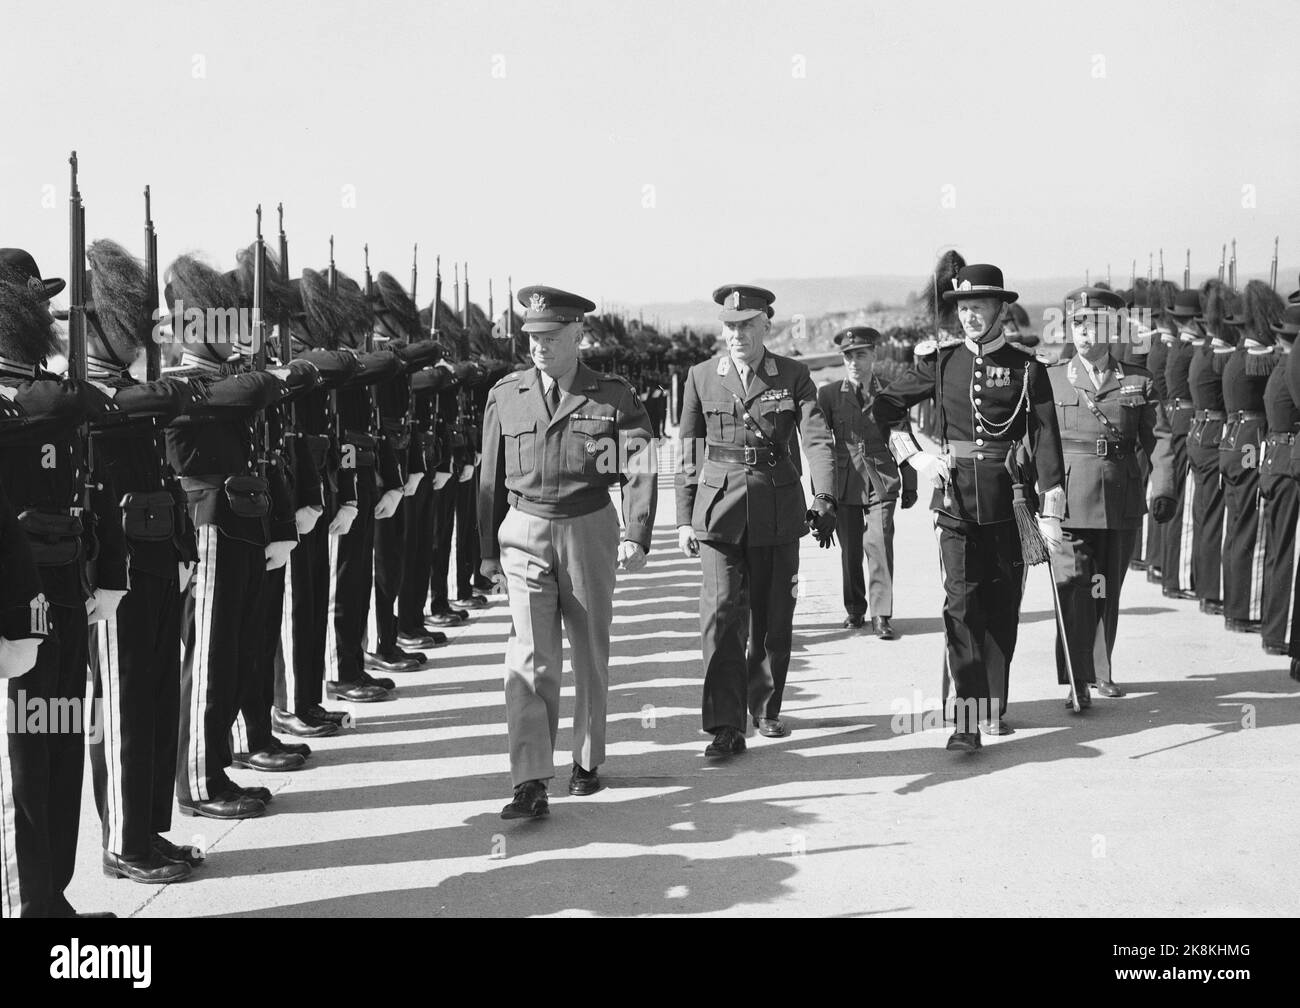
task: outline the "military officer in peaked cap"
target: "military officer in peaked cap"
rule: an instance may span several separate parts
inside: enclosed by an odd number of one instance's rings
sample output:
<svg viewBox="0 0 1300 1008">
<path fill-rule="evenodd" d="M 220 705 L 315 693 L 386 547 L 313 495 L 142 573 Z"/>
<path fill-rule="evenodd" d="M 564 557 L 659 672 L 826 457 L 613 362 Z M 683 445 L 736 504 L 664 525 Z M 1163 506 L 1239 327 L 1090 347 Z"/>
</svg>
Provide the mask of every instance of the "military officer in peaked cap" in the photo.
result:
<svg viewBox="0 0 1300 1008">
<path fill-rule="evenodd" d="M 547 782 L 553 775 L 562 673 L 562 622 L 570 640 L 575 688 L 573 743 L 569 793 L 579 797 L 600 790 L 597 768 L 604 762 L 608 661 L 616 569 L 634 571 L 643 566 L 650 545 L 657 500 L 654 444 L 647 412 L 625 379 L 595 372 L 577 358 L 585 314 L 596 308 L 587 298 L 550 287 L 530 285 L 519 292 L 535 367 L 503 377 L 489 392 L 484 418 L 483 453 L 478 502 L 482 575 L 506 586 L 513 625 L 506 649 L 505 693 L 514 800 L 501 811 L 504 819 L 536 817 L 548 813 Z M 608 491 L 622 483 L 623 529 Z"/>
<path fill-rule="evenodd" d="M 1095 684 L 1102 695 L 1112 697 L 1124 695 L 1110 673 L 1121 593 L 1128 566 L 1146 511 L 1144 488 L 1154 446 L 1157 391 L 1148 370 L 1120 360 L 1114 342 L 1119 330 L 1118 311 L 1126 305 L 1118 293 L 1089 286 L 1066 294 L 1066 316 L 1077 354 L 1048 368 L 1060 432 L 1067 477 L 1062 541 L 1050 558 L 1058 589 L 1065 635 L 1057 640 L 1058 682 L 1077 689 L 1080 708 L 1090 706 L 1090 686 Z M 1172 485 L 1152 485 L 1152 499 L 1159 503 L 1157 519 L 1163 522 L 1173 517 Z M 1073 674 L 1073 685 L 1065 661 L 1067 647 Z"/>
<path fill-rule="evenodd" d="M 828 383 L 818 390 L 818 402 L 834 437 L 837 514 L 842 560 L 843 596 L 847 615 L 845 628 L 862 628 L 869 607 L 876 636 L 889 641 L 896 637 L 890 621 L 893 615 L 894 511 L 901 492 L 903 509 L 911 507 L 917 500 L 916 473 L 910 466 L 900 470 L 889 451 L 886 434 L 873 419 L 871 409 L 882 384 L 872 370 L 881 335 L 871 327 L 850 327 L 833 337 L 846 365 L 846 378 L 840 383 Z M 863 554 L 866 558 L 867 578 L 863 578 Z"/>
<path fill-rule="evenodd" d="M 728 353 L 691 367 L 685 382 L 681 418 L 682 470 L 676 477 L 679 544 L 684 554 L 702 558 L 701 627 L 704 668 L 703 728 L 714 736 L 704 755 L 723 759 L 743 752 L 750 718 L 764 737 L 781 737 L 789 732 L 779 717 L 792 644 L 792 619 L 798 589 L 799 541 L 813 524 L 823 545 L 829 545 L 835 525 L 833 442 L 808 367 L 800 362 L 771 353 L 765 348 L 775 295 L 757 286 L 729 285 L 715 290 Z M 796 431 L 809 460 L 814 501 L 809 511 L 801 483 Z"/>
<path fill-rule="evenodd" d="M 1006 342 L 1000 331 L 1004 304 L 1017 300 L 1017 293 L 1004 288 L 1002 270 L 989 264 L 963 265 L 942 300 L 955 306 L 966 338 L 940 344 L 936 352 L 920 358 L 876 397 L 873 413 L 878 423 L 891 431 L 890 444 L 896 459 L 925 474 L 935 489 L 931 504 L 938 532 L 945 585 L 946 674 L 954 691 L 955 729 L 947 748 L 968 753 L 980 747 L 980 731 L 1002 735 L 1008 731 L 1002 720 L 1023 588 L 1021 550 L 1014 508 L 1017 493 L 1033 494 L 1017 463 L 1017 446 L 1027 436 L 1040 492 L 1039 527 L 1050 544 L 1060 542 L 1064 499 L 1060 436 L 1046 367 L 1026 348 Z M 908 429 L 909 407 L 932 397 L 936 404 L 936 432 L 942 454 L 922 450 Z"/>
</svg>

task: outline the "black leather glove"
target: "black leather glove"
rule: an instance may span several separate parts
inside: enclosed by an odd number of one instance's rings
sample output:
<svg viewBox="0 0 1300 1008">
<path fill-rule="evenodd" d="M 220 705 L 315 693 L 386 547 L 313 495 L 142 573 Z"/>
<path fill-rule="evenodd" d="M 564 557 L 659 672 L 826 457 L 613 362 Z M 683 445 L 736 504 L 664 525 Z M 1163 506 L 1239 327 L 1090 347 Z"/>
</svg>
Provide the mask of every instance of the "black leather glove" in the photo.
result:
<svg viewBox="0 0 1300 1008">
<path fill-rule="evenodd" d="M 834 543 L 834 532 L 836 525 L 835 503 L 822 498 L 815 498 L 806 516 L 810 529 L 817 540 L 821 548 L 830 548 Z"/>
<path fill-rule="evenodd" d="M 918 499 L 918 493 L 915 491 L 904 491 L 901 496 L 901 505 L 902 509 L 908 509 L 915 505 Z"/>
<path fill-rule="evenodd" d="M 1150 509 L 1153 518 L 1157 524 L 1165 524 L 1173 518 L 1177 507 L 1177 499 L 1166 496 L 1157 496 L 1152 501 Z"/>
</svg>

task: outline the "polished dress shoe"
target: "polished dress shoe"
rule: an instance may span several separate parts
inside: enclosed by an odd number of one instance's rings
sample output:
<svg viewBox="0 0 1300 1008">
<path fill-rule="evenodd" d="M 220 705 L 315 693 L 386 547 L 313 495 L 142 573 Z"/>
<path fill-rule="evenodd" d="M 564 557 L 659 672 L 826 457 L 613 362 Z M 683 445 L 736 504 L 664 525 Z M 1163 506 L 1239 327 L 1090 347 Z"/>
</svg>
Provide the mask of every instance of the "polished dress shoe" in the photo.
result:
<svg viewBox="0 0 1300 1008">
<path fill-rule="evenodd" d="M 419 651 L 431 650 L 445 645 L 447 641 L 445 634 L 434 634 L 421 630 L 417 632 L 398 632 L 396 642 L 399 649 Z"/>
<path fill-rule="evenodd" d="M 983 734 L 993 736 L 1003 736 L 1013 734 L 1014 730 L 1009 726 L 1000 718 L 988 718 L 981 720 L 979 726 L 979 731 Z"/>
<path fill-rule="evenodd" d="M 897 639 L 896 634 L 890 622 L 890 617 L 886 616 L 875 616 L 873 619 L 873 628 L 876 635 L 879 639 L 890 641 Z"/>
<path fill-rule="evenodd" d="M 1147 569 L 1147 580 L 1151 583 L 1161 583 L 1163 578 L 1163 572 L 1161 568 L 1149 565 Z"/>
<path fill-rule="evenodd" d="M 306 763 L 306 758 L 300 754 L 269 747 L 267 749 L 255 752 L 235 754 L 232 761 L 233 766 L 265 772 L 289 772 L 302 769 Z"/>
<path fill-rule="evenodd" d="M 253 818 L 262 815 L 266 809 L 266 803 L 244 795 L 232 789 L 214 798 L 203 801 L 194 801 L 178 800 L 178 806 L 182 815 L 228 820 Z"/>
<path fill-rule="evenodd" d="M 713 740 L 705 749 L 705 757 L 711 759 L 726 759 L 744 752 L 746 748 L 744 734 L 734 727 L 726 726 L 716 732 Z"/>
<path fill-rule="evenodd" d="M 1148 566 L 1145 560 L 1135 558 L 1135 559 L 1130 560 L 1129 569 L 1135 571 L 1142 571 L 1146 570 Z"/>
<path fill-rule="evenodd" d="M 273 751 L 293 753 L 301 756 L 305 759 L 310 757 L 312 750 L 308 745 L 301 743 L 287 743 L 272 735 L 272 741 L 270 747 Z"/>
<path fill-rule="evenodd" d="M 1223 601 L 1219 600 L 1202 599 L 1200 603 L 1200 612 L 1211 615 L 1223 615 L 1224 611 Z"/>
<path fill-rule="evenodd" d="M 980 732 L 966 732 L 954 731 L 946 743 L 946 749 L 950 751 L 965 752 L 972 752 L 982 747 Z"/>
<path fill-rule="evenodd" d="M 190 876 L 192 868 L 186 863 L 167 860 L 154 852 L 146 863 L 129 861 L 112 852 L 104 851 L 102 863 L 103 873 L 108 878 L 126 878 L 139 883 L 150 884 L 163 884 L 180 881 Z"/>
<path fill-rule="evenodd" d="M 373 677 L 363 670 L 358 681 L 366 685 L 379 688 L 390 692 L 395 690 L 395 684 L 393 680 L 383 677 Z"/>
<path fill-rule="evenodd" d="M 1195 593 L 1189 590 L 1181 590 L 1164 588 L 1161 593 L 1167 598 L 1182 600 L 1195 600 L 1199 597 Z"/>
<path fill-rule="evenodd" d="M 394 673 L 402 673 L 416 670 L 424 661 L 423 655 L 417 661 L 413 655 L 402 652 L 400 657 L 396 652 L 386 655 L 366 652 L 363 657 L 363 667 L 368 670 L 373 670 Z"/>
<path fill-rule="evenodd" d="M 1090 692 L 1089 684 L 1086 683 L 1081 686 L 1078 698 L 1080 710 L 1085 710 L 1091 707 L 1092 702 Z M 1065 702 L 1066 706 L 1072 710 L 1074 706 L 1072 700 L 1075 691 L 1071 690 L 1067 695 Z"/>
<path fill-rule="evenodd" d="M 859 629 L 863 627 L 865 622 L 865 616 L 851 614 L 846 617 L 841 626 L 847 629 Z"/>
<path fill-rule="evenodd" d="M 303 716 L 276 708 L 272 708 L 272 726 L 275 731 L 298 737 L 323 737 L 336 734 L 339 729 L 339 724 L 332 720 L 326 719 L 322 720 L 311 718 L 310 715 Z"/>
<path fill-rule="evenodd" d="M 1104 697 L 1113 698 L 1120 698 L 1126 695 L 1125 691 L 1118 685 L 1112 681 L 1098 681 L 1095 685 L 1098 694 Z"/>
<path fill-rule="evenodd" d="M 1290 652 L 1287 644 L 1272 643 L 1265 641 L 1262 646 L 1265 653 L 1274 656 L 1288 656 Z"/>
<path fill-rule="evenodd" d="M 319 704 L 315 704 L 300 716 L 309 723 L 323 722 L 327 721 L 341 726 L 351 717 L 347 712 L 326 710 Z"/>
<path fill-rule="evenodd" d="M 779 738 L 788 736 L 790 732 L 786 725 L 778 718 L 765 718 L 755 718 L 753 722 L 759 734 L 768 738 Z"/>
<path fill-rule="evenodd" d="M 469 597 L 455 600 L 455 606 L 465 609 L 478 609 L 487 607 L 489 605 L 488 600 L 483 596 L 478 594 L 474 594 Z"/>
<path fill-rule="evenodd" d="M 243 786 L 232 783 L 231 788 L 234 792 L 245 797 L 261 801 L 264 805 L 268 805 L 272 802 L 273 794 L 268 788 L 259 786 Z"/>
<path fill-rule="evenodd" d="M 204 858 L 194 846 L 179 846 L 156 833 L 151 839 L 151 848 L 160 857 L 165 860 L 195 868 L 203 864 Z"/>
<path fill-rule="evenodd" d="M 1261 633 L 1261 622 L 1256 620 L 1229 618 L 1225 617 L 1225 627 L 1228 631 L 1238 633 Z"/>
<path fill-rule="evenodd" d="M 358 680 L 354 682 L 336 681 L 327 682 L 327 692 L 334 698 L 350 702 L 365 703 L 384 701 L 392 699 L 390 690 Z"/>
<path fill-rule="evenodd" d="M 600 790 L 602 786 L 596 768 L 586 770 L 576 763 L 573 764 L 568 786 L 569 794 L 575 796 L 585 796 L 593 794 Z"/>
<path fill-rule="evenodd" d="M 549 813 L 549 801 L 545 782 L 540 780 L 530 780 L 515 786 L 513 800 L 503 808 L 500 817 L 505 820 L 542 817 Z"/>
<path fill-rule="evenodd" d="M 469 615 L 467 610 L 448 608 L 433 611 L 424 621 L 426 628 L 450 626 L 458 626 L 468 621 Z"/>
</svg>

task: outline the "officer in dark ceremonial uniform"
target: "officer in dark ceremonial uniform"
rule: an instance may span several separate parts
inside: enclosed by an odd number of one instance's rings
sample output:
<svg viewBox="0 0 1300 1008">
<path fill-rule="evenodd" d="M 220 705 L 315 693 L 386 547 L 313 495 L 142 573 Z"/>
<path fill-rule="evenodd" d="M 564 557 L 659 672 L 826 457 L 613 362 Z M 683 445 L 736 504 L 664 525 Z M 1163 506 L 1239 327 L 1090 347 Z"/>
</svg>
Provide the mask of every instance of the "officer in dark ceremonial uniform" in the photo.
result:
<svg viewBox="0 0 1300 1008">
<path fill-rule="evenodd" d="M 1187 600 L 1198 598 L 1192 587 L 1193 560 L 1195 472 L 1191 468 L 1188 452 L 1188 441 L 1195 415 L 1189 380 L 1190 366 L 1204 338 L 1200 323 L 1200 295 L 1195 289 L 1176 293 L 1173 305 L 1162 317 L 1162 342 L 1167 324 L 1174 332 L 1168 346 L 1165 363 L 1165 412 L 1168 419 L 1171 485 L 1175 496 L 1175 510 L 1168 524 L 1161 564 L 1162 592 L 1165 597 Z"/>
<path fill-rule="evenodd" d="M 105 489 L 99 466 L 90 471 L 83 427 L 118 412 L 112 398 L 95 384 L 62 378 L 45 370 L 42 362 L 60 349 L 47 301 L 65 287 L 62 280 L 43 280 L 31 258 L 17 249 L 0 252 L 0 401 L 16 405 L 24 420 L 15 430 L 11 421 L 0 445 L 0 478 L 36 565 L 41 590 L 29 602 L 29 628 L 33 637 L 44 633 L 32 670 L 9 680 L 10 717 L 22 723 L 7 725 L 3 803 L 5 854 L 2 888 L 5 914 L 13 916 L 75 916 L 65 894 L 75 868 L 85 753 L 88 619 L 112 617 L 128 589 L 127 555 L 118 504 Z M 23 584 L 24 566 L 20 560 L 14 576 Z"/>
<path fill-rule="evenodd" d="M 942 344 L 934 354 L 922 357 L 877 396 L 873 412 L 878 422 L 891 432 L 890 442 L 896 459 L 925 474 L 935 488 L 931 504 L 938 530 L 945 585 L 946 671 L 952 686 L 956 727 L 947 748 L 969 752 L 980 747 L 980 730 L 996 735 L 1009 731 L 1002 722 L 1011 661 L 1014 653 L 1023 586 L 1021 550 L 1013 503 L 1018 492 L 1032 499 L 1034 487 L 1023 485 L 1016 459 L 1017 444 L 1028 437 L 1041 502 L 1037 524 L 1049 544 L 1061 542 L 1060 520 L 1064 512 L 1064 472 L 1056 413 L 1046 367 L 1023 348 L 1006 343 L 1000 332 L 1003 305 L 1019 296 L 1003 287 L 1002 270 L 987 264 L 962 266 L 942 300 L 955 305 L 966 339 Z M 942 454 L 925 453 L 907 429 L 910 406 L 932 398 L 936 404 L 936 430 Z"/>
<path fill-rule="evenodd" d="M 562 676 L 562 622 L 570 642 L 574 683 L 573 750 L 568 792 L 578 797 L 599 791 L 598 767 L 604 762 L 609 649 L 616 570 L 641 569 L 650 545 L 657 502 L 655 447 L 646 412 L 627 380 L 594 372 L 577 358 L 585 314 L 596 308 L 589 299 L 551 287 L 529 286 L 518 292 L 536 367 L 504 376 L 489 392 L 484 421 L 484 449 L 478 513 L 483 576 L 507 589 L 512 622 L 505 658 L 505 691 L 513 799 L 501 812 L 504 819 L 536 817 L 548 813 L 547 781 L 553 776 Z M 623 529 L 609 495 L 612 487 L 622 484 Z"/>
<path fill-rule="evenodd" d="M 1267 428 L 1260 465 L 1260 534 L 1264 541 L 1263 594 L 1261 612 L 1262 646 L 1267 654 L 1289 655 L 1291 651 L 1297 520 L 1300 516 L 1300 484 L 1296 478 L 1300 468 L 1292 457 L 1300 427 L 1300 403 L 1292 394 L 1293 348 L 1300 326 L 1300 305 L 1286 307 L 1281 319 L 1269 325 L 1276 342 L 1273 352 L 1277 359 L 1265 387 L 1264 400 Z M 1300 373 L 1296 373 L 1295 380 L 1300 392 Z"/>
<path fill-rule="evenodd" d="M 751 721 L 766 738 L 789 734 L 780 715 L 792 644 L 792 623 L 799 585 L 799 543 L 813 521 L 822 544 L 829 545 L 836 518 L 833 441 L 806 364 L 768 352 L 763 344 L 771 328 L 773 293 L 758 287 L 728 284 L 714 291 L 728 354 L 693 366 L 685 379 L 681 420 L 682 471 L 676 477 L 679 545 L 686 556 L 701 556 L 703 572 L 700 615 L 704 669 L 703 729 L 715 736 L 705 751 L 706 757 L 724 759 L 745 751 L 745 733 Z M 814 499 L 809 510 L 800 479 L 799 442 L 808 458 Z"/>
<path fill-rule="evenodd" d="M 896 639 L 890 620 L 893 614 L 894 510 L 901 492 L 903 509 L 913 506 L 917 499 L 915 471 L 906 466 L 901 474 L 888 448 L 886 436 L 873 419 L 871 409 L 882 384 L 873 369 L 880 333 L 869 327 L 851 327 L 833 337 L 844 358 L 847 374 L 842 382 L 823 385 L 818 391 L 818 402 L 834 437 L 837 521 L 842 557 L 843 598 L 847 615 L 844 627 L 861 628 L 869 605 L 875 633 L 883 640 Z M 863 578 L 864 554 L 867 567 L 867 584 Z"/>
<path fill-rule="evenodd" d="M 1077 688 L 1080 708 L 1090 706 L 1090 685 L 1109 698 L 1125 695 L 1112 678 L 1112 661 L 1123 585 L 1136 539 L 1147 510 L 1143 493 L 1154 445 L 1157 393 L 1148 370 L 1121 360 L 1115 346 L 1123 300 L 1112 291 L 1086 286 L 1066 295 L 1066 316 L 1077 355 L 1048 368 L 1065 465 L 1066 502 L 1061 544 L 1052 551 L 1051 563 L 1058 590 L 1064 634 L 1057 633 L 1057 682 Z M 1163 500 L 1161 518 L 1169 519 L 1171 488 L 1159 484 L 1153 488 L 1156 499 Z M 1073 685 L 1064 659 L 1067 647 L 1072 667 Z"/>
</svg>

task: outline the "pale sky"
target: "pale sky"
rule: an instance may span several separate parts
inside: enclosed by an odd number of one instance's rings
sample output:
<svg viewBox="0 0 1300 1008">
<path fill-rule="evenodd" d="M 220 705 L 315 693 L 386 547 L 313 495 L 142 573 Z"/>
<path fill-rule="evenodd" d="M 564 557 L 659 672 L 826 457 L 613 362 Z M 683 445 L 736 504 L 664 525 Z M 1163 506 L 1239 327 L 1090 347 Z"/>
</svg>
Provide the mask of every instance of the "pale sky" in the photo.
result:
<svg viewBox="0 0 1300 1008">
<path fill-rule="evenodd" d="M 486 304 L 486 282 L 542 282 L 625 303 L 703 298 L 719 283 L 754 278 L 927 273 L 939 248 L 956 243 L 971 260 L 1000 263 L 1011 278 L 1128 271 L 1127 262 L 1163 245 L 1171 274 L 1181 277 L 1182 249 L 1191 245 L 1197 275 L 1216 269 L 1220 244 L 1236 236 L 1243 272 L 1265 272 L 1279 233 L 1284 267 L 1300 262 L 1300 3 L 1272 2 L 876 3 L 753 0 L 400 2 L 135 0 L 128 4 L 6 1 L 0 65 L 5 117 L 0 156 L 0 244 L 31 249 L 46 275 L 67 276 L 67 152 L 79 151 L 89 238 L 111 237 L 142 253 L 142 186 L 151 184 L 163 266 L 181 250 L 201 250 L 223 267 L 252 236 L 255 205 L 285 204 L 293 270 L 324 264 L 332 232 L 340 268 L 360 274 L 362 242 L 370 243 L 372 264 L 409 281 L 411 243 L 421 243 L 420 303 L 433 295 L 433 254 L 470 263 L 474 299 Z"/>
</svg>

